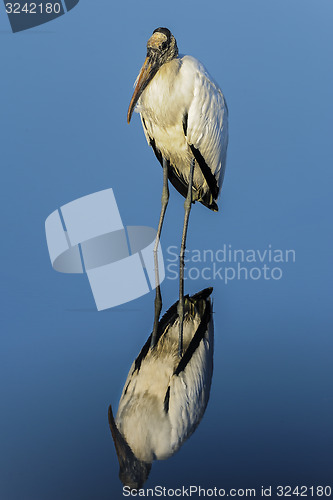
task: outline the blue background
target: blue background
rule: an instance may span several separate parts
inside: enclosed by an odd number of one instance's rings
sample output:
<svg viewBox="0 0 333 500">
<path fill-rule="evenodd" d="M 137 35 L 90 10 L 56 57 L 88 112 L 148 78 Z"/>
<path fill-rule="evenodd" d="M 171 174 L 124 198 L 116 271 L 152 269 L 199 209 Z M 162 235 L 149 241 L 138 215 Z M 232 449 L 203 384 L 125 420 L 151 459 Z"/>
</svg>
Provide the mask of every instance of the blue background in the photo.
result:
<svg viewBox="0 0 333 500">
<path fill-rule="evenodd" d="M 205 487 L 245 488 L 275 485 L 332 485 L 333 448 L 332 333 L 331 278 L 332 232 L 331 228 L 333 41 L 331 0 L 235 0 L 118 2 L 81 0 L 75 9 L 48 24 L 16 35 L 11 32 L 4 6 L 0 3 L 1 105 L 1 300 L 0 497 L 5 500 L 57 500 L 122 498 L 117 461 L 107 423 L 107 406 L 116 408 L 129 367 L 150 332 L 153 318 L 153 293 L 112 310 L 97 313 L 86 277 L 55 273 L 50 264 L 44 234 L 44 220 L 56 208 L 79 197 L 112 186 L 125 224 L 157 227 L 163 172 L 145 140 L 137 114 L 127 126 L 126 114 L 135 79 L 145 56 L 146 41 L 157 26 L 167 26 L 174 32 L 181 53 L 191 54 L 202 61 L 223 89 L 230 110 L 230 138 L 227 167 L 218 215 L 196 204 L 191 214 L 188 249 L 220 249 L 225 244 L 238 248 L 264 248 L 296 249 L 296 262 L 283 265 L 282 280 L 236 280 L 228 283 L 187 280 L 186 291 L 193 293 L 209 285 L 214 286 L 215 364 L 211 397 L 204 419 L 193 437 L 168 461 L 154 463 L 147 487 L 197 484 Z M 179 244 L 183 215 L 183 200 L 173 187 L 162 239 L 163 248 Z M 167 280 L 162 285 L 165 310 L 177 299 L 177 281 Z"/>
</svg>

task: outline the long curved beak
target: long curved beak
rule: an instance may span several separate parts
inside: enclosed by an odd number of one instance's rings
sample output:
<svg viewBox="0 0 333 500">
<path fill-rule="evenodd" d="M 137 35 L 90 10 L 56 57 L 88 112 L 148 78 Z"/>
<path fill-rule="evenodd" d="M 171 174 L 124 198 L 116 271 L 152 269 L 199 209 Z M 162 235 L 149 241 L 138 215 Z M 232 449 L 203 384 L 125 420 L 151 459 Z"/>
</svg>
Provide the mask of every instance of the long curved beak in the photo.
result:
<svg viewBox="0 0 333 500">
<path fill-rule="evenodd" d="M 158 69 L 158 65 L 151 58 L 147 56 L 139 74 L 134 92 L 128 109 L 127 118 L 127 123 L 130 123 L 131 117 L 136 104 L 142 93 L 152 79 L 156 73 Z"/>
<path fill-rule="evenodd" d="M 108 411 L 108 415 L 109 425 L 112 436 L 114 443 L 118 459 L 120 466 L 125 462 L 126 458 L 126 450 L 127 446 L 128 446 L 123 437 L 119 431 L 116 425 L 113 415 L 111 406 L 110 404 Z"/>
<path fill-rule="evenodd" d="M 151 464 L 138 459 L 135 455 L 118 429 L 113 416 L 111 405 L 110 404 L 108 412 L 109 424 L 117 455 L 120 468 L 119 477 L 123 484 L 135 489 L 140 489 L 148 477 L 151 469 Z"/>
</svg>

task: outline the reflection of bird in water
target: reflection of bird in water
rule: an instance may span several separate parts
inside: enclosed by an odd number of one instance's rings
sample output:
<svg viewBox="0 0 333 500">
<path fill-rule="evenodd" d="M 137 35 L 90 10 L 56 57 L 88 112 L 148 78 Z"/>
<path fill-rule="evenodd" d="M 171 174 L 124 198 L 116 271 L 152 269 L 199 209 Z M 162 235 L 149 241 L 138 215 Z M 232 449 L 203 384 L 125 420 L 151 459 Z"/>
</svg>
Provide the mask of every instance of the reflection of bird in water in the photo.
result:
<svg viewBox="0 0 333 500">
<path fill-rule="evenodd" d="M 199 61 L 189 56 L 179 56 L 176 40 L 167 28 L 157 28 L 147 43 L 147 56 L 136 82 L 136 86 L 129 106 L 127 118 L 129 124 L 134 109 L 137 103 L 146 139 L 163 167 L 163 183 L 162 206 L 157 234 L 156 246 L 159 240 L 169 196 L 168 179 L 185 199 L 185 213 L 180 255 L 179 326 L 179 355 L 182 351 L 182 331 L 184 307 L 184 256 L 189 215 L 192 203 L 198 201 L 213 211 L 218 211 L 217 200 L 224 176 L 228 139 L 228 112 L 226 103 L 222 92 Z M 162 305 L 158 287 L 155 308 L 154 335 L 156 332 L 158 319 Z"/>
<path fill-rule="evenodd" d="M 120 466 L 120 478 L 124 484 L 134 488 L 140 488 L 148 477 L 153 460 L 163 460 L 174 454 L 197 427 L 205 411 L 209 397 L 213 367 L 213 331 L 212 308 L 210 297 L 213 288 L 208 288 L 190 297 L 186 295 L 184 305 L 184 354 L 180 360 L 178 356 L 178 341 L 179 321 L 176 303 L 167 311 L 158 324 L 157 343 L 155 349 L 150 349 L 150 336 L 130 369 L 120 400 L 117 415 L 115 420 L 109 406 L 109 423 Z"/>
</svg>

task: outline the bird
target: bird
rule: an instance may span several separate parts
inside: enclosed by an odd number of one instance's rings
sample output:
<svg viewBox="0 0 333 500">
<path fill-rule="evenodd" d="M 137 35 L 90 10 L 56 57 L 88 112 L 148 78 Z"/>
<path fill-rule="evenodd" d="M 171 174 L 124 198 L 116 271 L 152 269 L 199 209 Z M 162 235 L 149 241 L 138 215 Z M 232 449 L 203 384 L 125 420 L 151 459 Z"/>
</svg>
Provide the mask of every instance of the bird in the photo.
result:
<svg viewBox="0 0 333 500">
<path fill-rule="evenodd" d="M 218 211 L 217 201 L 224 177 L 228 142 L 228 109 L 225 98 L 221 90 L 202 64 L 192 56 L 179 54 L 176 39 L 168 28 L 160 27 L 154 30 L 147 43 L 147 53 L 146 58 L 135 83 L 135 88 L 128 108 L 127 122 L 130 123 L 134 109 L 139 113 L 146 138 L 163 168 L 163 185 L 160 215 L 155 243 L 154 252 L 156 257 L 157 250 L 169 197 L 168 180 L 185 199 L 184 206 L 185 210 L 179 262 L 179 303 L 178 310 L 180 318 L 179 335 L 179 357 L 182 353 L 182 335 L 184 308 L 184 259 L 189 218 L 192 203 L 197 201 L 213 211 Z M 152 349 L 156 340 L 157 326 L 162 307 L 162 301 L 156 268 L 159 264 L 155 258 L 156 294 L 154 323 L 152 341 Z"/>
<path fill-rule="evenodd" d="M 154 460 L 163 460 L 172 456 L 193 433 L 203 417 L 209 398 L 213 369 L 214 331 L 211 296 L 213 288 L 207 288 L 191 296 L 185 296 L 184 307 L 184 352 L 182 358 L 178 358 L 178 340 L 179 318 L 177 310 L 177 302 L 171 306 L 159 322 L 156 349 L 150 349 L 151 335 L 147 340 L 131 367 L 120 398 L 116 418 L 114 418 L 111 405 L 108 410 L 109 425 L 117 454 L 120 468 L 119 476 L 123 484 L 131 488 L 140 489 L 147 479 Z"/>
</svg>

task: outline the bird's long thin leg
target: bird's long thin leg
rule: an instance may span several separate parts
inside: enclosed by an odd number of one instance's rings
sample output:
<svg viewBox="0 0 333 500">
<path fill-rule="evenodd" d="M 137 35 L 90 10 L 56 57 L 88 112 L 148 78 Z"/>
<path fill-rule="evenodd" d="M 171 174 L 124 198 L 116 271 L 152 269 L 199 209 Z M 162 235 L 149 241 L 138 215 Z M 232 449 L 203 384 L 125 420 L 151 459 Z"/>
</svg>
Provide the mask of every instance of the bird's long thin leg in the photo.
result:
<svg viewBox="0 0 333 500">
<path fill-rule="evenodd" d="M 154 322 L 152 335 L 151 340 L 150 348 L 155 347 L 157 335 L 158 324 L 161 311 L 162 307 L 162 299 L 161 295 L 159 275 L 158 260 L 158 247 L 163 224 L 165 214 L 168 203 L 169 198 L 168 177 L 168 172 L 169 162 L 163 158 L 163 186 L 161 202 L 161 209 L 158 227 L 157 232 L 154 248 L 154 256 L 155 278 L 156 292 L 154 306 Z"/>
<path fill-rule="evenodd" d="M 188 191 L 187 196 L 185 200 L 184 206 L 185 210 L 183 230 L 182 237 L 180 254 L 179 281 L 179 299 L 178 306 L 179 328 L 179 335 L 178 352 L 180 358 L 183 352 L 183 332 L 184 310 L 184 259 L 186 244 L 186 239 L 189 219 L 192 201 L 192 193 L 193 177 L 195 161 L 194 158 L 191 163 L 189 180 L 188 183 Z"/>
</svg>

